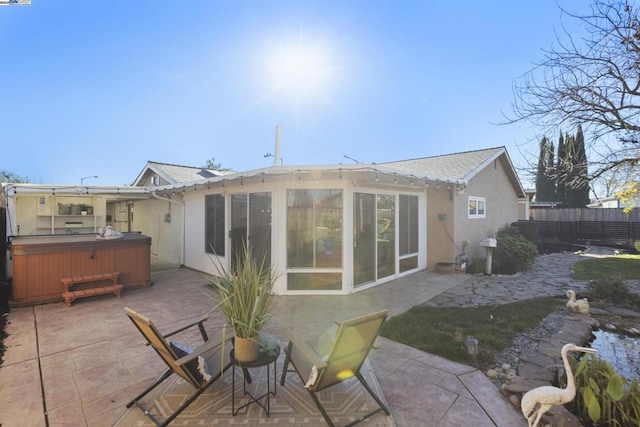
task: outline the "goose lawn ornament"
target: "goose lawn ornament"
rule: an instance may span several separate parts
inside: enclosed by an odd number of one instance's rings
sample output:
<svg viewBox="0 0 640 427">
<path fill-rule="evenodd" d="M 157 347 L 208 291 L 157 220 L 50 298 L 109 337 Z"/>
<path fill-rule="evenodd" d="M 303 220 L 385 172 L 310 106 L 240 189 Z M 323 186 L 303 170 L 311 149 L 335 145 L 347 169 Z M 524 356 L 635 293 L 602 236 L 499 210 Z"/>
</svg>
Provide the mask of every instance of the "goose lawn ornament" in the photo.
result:
<svg viewBox="0 0 640 427">
<path fill-rule="evenodd" d="M 521 401 L 521 409 L 523 414 L 528 421 L 529 427 L 536 427 L 544 413 L 554 406 L 564 404 L 573 400 L 576 393 L 575 380 L 567 356 L 568 351 L 576 351 L 588 353 L 597 353 L 597 350 L 589 348 L 577 346 L 573 344 L 565 344 L 562 348 L 561 353 L 565 371 L 567 376 L 567 386 L 563 389 L 552 386 L 544 386 L 533 389 L 524 394 Z"/>
<path fill-rule="evenodd" d="M 574 290 L 567 290 L 566 295 L 569 300 L 566 305 L 567 309 L 570 311 L 581 313 L 589 313 L 589 303 L 587 299 L 583 298 L 579 300 L 576 300 L 576 296 Z"/>
</svg>

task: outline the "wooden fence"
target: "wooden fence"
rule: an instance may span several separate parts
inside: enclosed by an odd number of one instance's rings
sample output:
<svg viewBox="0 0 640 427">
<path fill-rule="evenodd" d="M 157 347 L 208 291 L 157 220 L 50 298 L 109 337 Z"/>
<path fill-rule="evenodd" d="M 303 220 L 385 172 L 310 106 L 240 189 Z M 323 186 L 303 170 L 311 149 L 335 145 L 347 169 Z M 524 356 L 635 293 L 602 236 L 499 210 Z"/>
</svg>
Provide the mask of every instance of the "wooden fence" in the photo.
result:
<svg viewBox="0 0 640 427">
<path fill-rule="evenodd" d="M 635 241 L 640 241 L 640 208 L 635 208 L 628 214 L 624 214 L 623 209 L 609 208 L 578 208 L 574 209 L 533 209 L 530 218 L 536 222 L 539 236 L 542 240 L 557 239 L 563 242 L 576 243 L 591 243 L 616 246 L 632 247 Z"/>
<path fill-rule="evenodd" d="M 578 208 L 556 209 L 539 209 L 530 209 L 530 218 L 536 221 L 555 221 L 568 222 L 579 221 L 632 222 L 640 222 L 640 208 L 634 208 L 627 214 L 624 213 L 622 208 Z"/>
</svg>

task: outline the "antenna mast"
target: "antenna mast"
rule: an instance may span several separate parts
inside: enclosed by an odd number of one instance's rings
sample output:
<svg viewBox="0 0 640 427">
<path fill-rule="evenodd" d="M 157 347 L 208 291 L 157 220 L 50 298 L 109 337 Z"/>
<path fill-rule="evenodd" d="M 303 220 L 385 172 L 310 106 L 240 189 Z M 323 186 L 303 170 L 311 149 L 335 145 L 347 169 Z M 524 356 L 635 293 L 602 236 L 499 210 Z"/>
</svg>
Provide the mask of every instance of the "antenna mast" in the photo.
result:
<svg viewBox="0 0 640 427">
<path fill-rule="evenodd" d="M 281 165 L 280 154 L 281 132 L 281 130 L 280 125 L 276 125 L 276 132 L 275 149 L 274 162 L 274 166 L 278 166 Z"/>
</svg>

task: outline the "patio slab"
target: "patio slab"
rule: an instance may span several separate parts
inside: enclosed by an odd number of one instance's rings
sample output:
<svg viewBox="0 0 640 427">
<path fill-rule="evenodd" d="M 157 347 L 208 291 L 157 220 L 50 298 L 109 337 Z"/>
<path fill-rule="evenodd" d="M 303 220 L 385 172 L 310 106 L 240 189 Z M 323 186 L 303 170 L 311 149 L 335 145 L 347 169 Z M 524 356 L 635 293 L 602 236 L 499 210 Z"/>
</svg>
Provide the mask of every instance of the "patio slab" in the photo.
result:
<svg viewBox="0 0 640 427">
<path fill-rule="evenodd" d="M 45 425 L 45 410 L 49 425 L 111 426 L 126 413 L 125 403 L 154 378 L 163 369 L 162 362 L 143 344 L 143 338 L 123 313 L 125 305 L 152 319 L 161 330 L 186 324 L 213 308 L 207 277 L 193 269 L 166 269 L 151 274 L 155 286 L 123 293 L 122 300 L 109 295 L 79 300 L 70 308 L 61 303 L 15 309 L 9 315 L 10 324 L 4 363 L 0 371 L 0 401 L 11 403 L 0 405 L 0 425 Z M 427 419 L 430 425 L 448 426 L 452 425 L 526 425 L 524 418 L 483 374 L 472 367 L 461 365 L 381 337 L 381 348 L 372 352 L 370 359 L 397 426 L 424 425 Z M 468 279 L 465 275 L 419 272 L 355 294 L 343 296 L 279 296 L 275 298 L 275 315 L 267 326 L 268 331 L 282 338 L 283 324 L 300 336 L 312 336 L 326 329 L 336 320 L 343 320 L 380 309 L 388 309 L 392 317 L 428 300 Z M 219 310 L 213 310 L 207 324 L 221 325 L 226 322 Z"/>
</svg>

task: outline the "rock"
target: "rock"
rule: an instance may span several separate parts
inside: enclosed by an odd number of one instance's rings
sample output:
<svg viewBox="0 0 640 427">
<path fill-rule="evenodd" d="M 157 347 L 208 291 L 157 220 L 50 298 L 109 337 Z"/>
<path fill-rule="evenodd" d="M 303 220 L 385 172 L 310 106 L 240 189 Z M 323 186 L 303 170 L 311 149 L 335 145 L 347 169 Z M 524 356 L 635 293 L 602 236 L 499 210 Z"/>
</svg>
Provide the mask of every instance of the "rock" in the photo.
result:
<svg viewBox="0 0 640 427">
<path fill-rule="evenodd" d="M 577 417 L 571 413 L 562 405 L 558 405 L 551 408 L 542 418 L 547 420 L 551 426 L 556 427 L 581 427 L 582 425 Z"/>
<path fill-rule="evenodd" d="M 518 393 L 523 394 L 532 389 L 537 387 L 549 385 L 551 383 L 537 380 L 527 380 L 519 377 L 515 377 L 511 382 L 503 384 L 504 391 L 514 393 Z"/>
<path fill-rule="evenodd" d="M 520 377 L 528 379 L 533 379 L 546 381 L 552 383 L 556 378 L 556 373 L 549 369 L 535 365 L 524 362 L 519 367 L 519 373 Z"/>
<path fill-rule="evenodd" d="M 616 326 L 610 323 L 606 323 L 603 328 L 608 330 L 615 331 L 617 329 Z"/>
<path fill-rule="evenodd" d="M 561 349 L 567 342 L 574 342 L 574 337 L 564 337 L 560 335 L 555 335 L 549 338 L 546 338 L 540 341 L 538 349 L 541 353 L 546 355 L 550 357 L 559 357 Z M 576 342 L 574 343 L 580 345 L 580 342 Z"/>
<path fill-rule="evenodd" d="M 616 315 L 623 317 L 640 318 L 640 313 L 633 310 L 628 309 L 620 307 L 613 306 L 609 306 L 608 308 L 607 306 L 607 311 Z"/>
<path fill-rule="evenodd" d="M 520 400 L 517 396 L 512 394 L 512 395 L 509 396 L 509 400 L 512 405 L 517 408 L 521 407 L 520 406 Z"/>
<path fill-rule="evenodd" d="M 502 370 L 506 372 L 507 371 L 511 369 L 511 365 L 510 365 L 506 363 L 504 365 L 503 363 L 501 367 L 502 369 Z"/>
<path fill-rule="evenodd" d="M 486 373 L 486 376 L 492 379 L 498 377 L 498 373 L 497 371 L 493 369 L 489 369 Z"/>
<path fill-rule="evenodd" d="M 526 353 L 523 353 L 520 358 L 521 362 L 526 362 L 545 368 L 556 365 L 556 364 L 560 363 L 559 358 L 558 359 L 536 352 L 530 352 Z"/>
<path fill-rule="evenodd" d="M 598 308 L 591 308 L 590 310 L 592 315 L 599 315 L 601 316 L 608 315 L 610 312 L 606 310 Z"/>
</svg>

